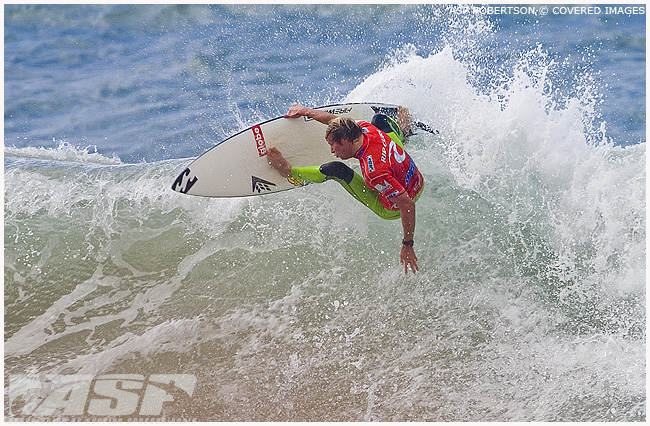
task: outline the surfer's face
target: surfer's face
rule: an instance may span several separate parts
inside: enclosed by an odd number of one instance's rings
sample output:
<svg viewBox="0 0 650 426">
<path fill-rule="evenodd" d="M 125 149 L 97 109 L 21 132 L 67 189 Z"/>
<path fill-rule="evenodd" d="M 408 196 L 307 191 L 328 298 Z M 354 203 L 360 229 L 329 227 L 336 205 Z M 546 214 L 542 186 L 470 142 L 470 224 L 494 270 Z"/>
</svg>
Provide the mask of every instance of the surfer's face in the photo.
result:
<svg viewBox="0 0 650 426">
<path fill-rule="evenodd" d="M 348 139 L 344 138 L 340 141 L 334 141 L 330 139 L 327 140 L 330 146 L 331 153 L 337 157 L 344 160 L 354 157 L 356 150 L 354 146 L 353 142 Z"/>
</svg>

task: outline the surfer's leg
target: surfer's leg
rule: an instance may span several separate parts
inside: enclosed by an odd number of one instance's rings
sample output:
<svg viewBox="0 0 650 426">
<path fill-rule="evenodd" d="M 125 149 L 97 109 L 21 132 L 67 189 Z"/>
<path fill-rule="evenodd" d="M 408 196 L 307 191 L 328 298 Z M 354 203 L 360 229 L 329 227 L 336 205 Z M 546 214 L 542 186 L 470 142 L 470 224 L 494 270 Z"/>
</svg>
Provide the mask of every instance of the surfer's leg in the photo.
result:
<svg viewBox="0 0 650 426">
<path fill-rule="evenodd" d="M 291 167 L 291 177 L 296 179 L 300 179 L 315 183 L 321 183 L 328 177 L 320 171 L 320 166 L 305 166 L 303 167 Z"/>
<path fill-rule="evenodd" d="M 347 182 L 341 179 L 335 177 L 334 179 L 342 185 L 346 190 L 350 194 L 356 199 L 380 217 L 387 220 L 398 219 L 400 216 L 400 211 L 393 211 L 385 208 L 381 203 L 379 196 L 377 192 L 367 187 L 362 177 L 358 174 L 353 172 L 353 176 L 350 182 Z"/>
<path fill-rule="evenodd" d="M 350 194 L 380 217 L 389 220 L 400 218 L 400 210 L 390 210 L 384 207 L 381 202 L 378 193 L 367 186 L 362 177 L 342 162 L 331 162 L 321 166 L 320 171 L 328 177 L 340 183 Z M 414 201 L 418 201 L 422 193 L 422 189 L 415 197 Z"/>
<path fill-rule="evenodd" d="M 380 217 L 384 219 L 396 219 L 400 217 L 400 212 L 388 210 L 382 205 L 377 192 L 367 187 L 362 177 L 342 162 L 332 162 L 324 164 L 320 168 L 321 172 L 339 183 L 352 196 L 371 210 Z"/>
<path fill-rule="evenodd" d="M 331 179 L 337 181 L 352 196 L 371 210 L 380 217 L 384 219 L 396 219 L 400 217 L 400 212 L 386 209 L 381 203 L 377 192 L 367 187 L 362 177 L 345 164 L 341 162 L 335 161 L 318 166 L 298 167 L 291 167 L 292 177 L 310 181 L 310 182 L 319 183 Z"/>
<path fill-rule="evenodd" d="M 345 183 L 349 184 L 352 180 L 355 173 L 349 166 L 341 162 L 336 161 L 317 166 L 295 167 L 290 168 L 292 177 L 301 179 L 316 183 L 321 183 L 328 179 L 337 179 Z"/>
<path fill-rule="evenodd" d="M 397 122 L 391 117 L 381 113 L 377 113 L 372 117 L 371 123 L 385 133 L 402 148 L 405 140 L 405 136 Z"/>
<path fill-rule="evenodd" d="M 318 166 L 298 167 L 292 167 L 292 177 L 310 181 L 316 183 L 321 183 L 326 180 L 335 180 L 352 196 L 371 210 L 381 218 L 389 220 L 400 218 L 400 210 L 395 211 L 387 209 L 383 206 L 377 192 L 366 186 L 365 182 L 362 177 L 345 164 L 341 162 L 335 161 Z M 415 196 L 415 201 L 419 200 L 422 190 Z"/>
</svg>

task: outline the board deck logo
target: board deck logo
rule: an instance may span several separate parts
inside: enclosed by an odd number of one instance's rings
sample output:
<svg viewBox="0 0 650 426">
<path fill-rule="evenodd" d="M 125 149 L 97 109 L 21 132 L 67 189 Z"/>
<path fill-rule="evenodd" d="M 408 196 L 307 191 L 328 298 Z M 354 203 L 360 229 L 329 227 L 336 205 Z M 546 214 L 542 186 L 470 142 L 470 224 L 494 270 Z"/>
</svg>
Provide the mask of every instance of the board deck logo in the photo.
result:
<svg viewBox="0 0 650 426">
<path fill-rule="evenodd" d="M 272 191 L 272 186 L 274 187 L 277 185 L 273 183 L 257 177 L 256 176 L 252 176 L 252 190 L 253 192 L 262 193 L 262 191 L 268 191 L 268 192 Z"/>
<path fill-rule="evenodd" d="M 178 177 L 172 185 L 172 189 L 175 191 L 186 194 L 198 180 L 198 177 L 192 175 L 190 169 L 186 168 Z"/>
<path fill-rule="evenodd" d="M 252 126 L 252 130 L 258 151 L 259 156 L 262 157 L 266 155 L 267 153 L 267 149 L 262 131 L 260 126 L 258 125 L 253 127 Z"/>
<path fill-rule="evenodd" d="M 340 115 L 347 114 L 351 113 L 352 109 L 352 107 L 340 107 L 336 108 L 326 109 L 325 112 L 335 115 Z M 303 116 L 305 121 L 311 121 L 315 119 L 305 116 Z"/>
<path fill-rule="evenodd" d="M 371 106 L 371 107 L 375 113 L 376 114 L 382 114 L 393 117 L 396 117 L 398 112 L 398 108 L 394 107 L 378 106 L 373 106 L 375 105 Z"/>
</svg>

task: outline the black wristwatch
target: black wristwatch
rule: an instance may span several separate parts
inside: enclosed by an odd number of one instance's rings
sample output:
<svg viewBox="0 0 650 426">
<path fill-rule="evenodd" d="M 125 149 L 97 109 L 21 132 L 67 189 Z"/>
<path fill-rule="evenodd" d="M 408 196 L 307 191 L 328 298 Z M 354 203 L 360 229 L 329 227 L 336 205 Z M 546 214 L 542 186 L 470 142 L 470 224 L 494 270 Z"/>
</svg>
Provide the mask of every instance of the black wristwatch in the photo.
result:
<svg viewBox="0 0 650 426">
<path fill-rule="evenodd" d="M 413 247 L 414 243 L 414 240 L 403 240 L 402 243 L 404 246 Z"/>
</svg>

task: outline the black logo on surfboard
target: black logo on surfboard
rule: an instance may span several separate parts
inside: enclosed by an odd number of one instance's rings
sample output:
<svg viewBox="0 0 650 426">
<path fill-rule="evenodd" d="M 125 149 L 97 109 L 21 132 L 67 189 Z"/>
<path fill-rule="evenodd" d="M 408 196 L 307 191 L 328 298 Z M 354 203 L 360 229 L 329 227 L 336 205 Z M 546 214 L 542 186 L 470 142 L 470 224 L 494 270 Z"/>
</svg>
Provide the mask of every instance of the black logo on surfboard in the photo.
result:
<svg viewBox="0 0 650 426">
<path fill-rule="evenodd" d="M 382 114 L 387 115 L 393 118 L 397 118 L 398 109 L 396 107 L 376 106 L 371 106 L 371 107 L 375 113 L 376 114 Z"/>
<path fill-rule="evenodd" d="M 175 191 L 186 194 L 191 188 L 198 180 L 198 177 L 192 176 L 189 168 L 186 168 L 178 177 L 172 185 L 172 189 Z"/>
<path fill-rule="evenodd" d="M 274 187 L 277 185 L 273 183 L 262 179 L 255 176 L 252 176 L 252 190 L 253 192 L 262 193 L 262 191 L 272 191 L 272 186 Z"/>
</svg>

